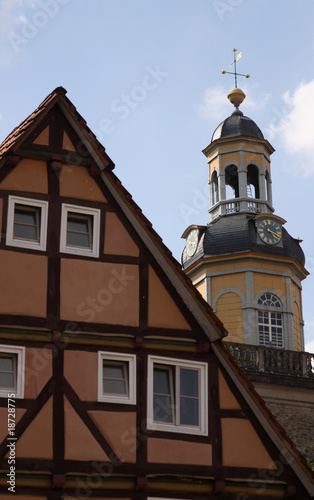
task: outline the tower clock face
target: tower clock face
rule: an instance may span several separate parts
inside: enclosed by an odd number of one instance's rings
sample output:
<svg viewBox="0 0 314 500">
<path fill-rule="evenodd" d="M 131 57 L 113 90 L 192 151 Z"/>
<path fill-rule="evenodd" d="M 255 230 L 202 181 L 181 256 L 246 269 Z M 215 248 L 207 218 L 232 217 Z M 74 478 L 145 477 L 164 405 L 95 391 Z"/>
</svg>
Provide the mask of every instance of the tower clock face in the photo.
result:
<svg viewBox="0 0 314 500">
<path fill-rule="evenodd" d="M 186 240 L 186 252 L 189 257 L 193 256 L 196 251 L 198 243 L 198 230 L 194 229 L 189 234 Z"/>
<path fill-rule="evenodd" d="M 274 245 L 278 243 L 281 240 L 282 236 L 282 232 L 281 227 L 278 223 L 271 219 L 264 219 L 259 223 L 257 231 L 261 240 L 267 244 Z"/>
</svg>

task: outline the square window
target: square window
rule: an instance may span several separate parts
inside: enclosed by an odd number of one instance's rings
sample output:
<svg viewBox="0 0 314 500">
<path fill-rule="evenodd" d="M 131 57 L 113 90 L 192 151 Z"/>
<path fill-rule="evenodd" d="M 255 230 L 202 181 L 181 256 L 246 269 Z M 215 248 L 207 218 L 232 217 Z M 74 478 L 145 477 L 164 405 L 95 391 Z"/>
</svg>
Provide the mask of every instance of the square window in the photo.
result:
<svg viewBox="0 0 314 500">
<path fill-rule="evenodd" d="M 61 228 L 60 249 L 61 252 L 88 256 L 95 257 L 99 257 L 99 242 L 100 220 L 100 210 L 86 207 L 79 207 L 74 205 L 62 204 Z"/>
<path fill-rule="evenodd" d="M 9 196 L 8 209 L 7 232 L 6 243 L 8 245 L 20 247 L 36 249 L 46 251 L 47 222 L 48 210 L 48 202 L 44 201 L 18 197 L 16 196 Z"/>
<path fill-rule="evenodd" d="M 14 393 L 16 398 L 24 398 L 24 381 L 25 359 L 25 347 L 11 347 L 0 345 L 0 397 L 8 397 L 8 393 Z"/>
<path fill-rule="evenodd" d="M 98 352 L 98 401 L 128 404 L 136 404 L 136 356 L 129 354 L 116 354 L 108 352 Z"/>
<path fill-rule="evenodd" d="M 207 415 L 207 363 L 191 362 L 169 358 L 164 358 L 157 356 L 148 356 L 148 429 L 161 430 L 176 432 L 207 435 L 208 430 Z"/>
</svg>

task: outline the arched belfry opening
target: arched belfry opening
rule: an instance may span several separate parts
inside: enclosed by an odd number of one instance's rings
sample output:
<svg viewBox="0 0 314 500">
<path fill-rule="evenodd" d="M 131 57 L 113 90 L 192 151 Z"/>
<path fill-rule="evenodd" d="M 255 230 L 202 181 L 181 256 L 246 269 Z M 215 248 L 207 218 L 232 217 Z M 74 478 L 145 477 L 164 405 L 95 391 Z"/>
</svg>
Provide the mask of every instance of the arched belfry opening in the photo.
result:
<svg viewBox="0 0 314 500">
<path fill-rule="evenodd" d="M 211 177 L 211 204 L 214 205 L 219 201 L 219 196 L 218 181 L 218 177 L 217 172 L 215 169 Z"/>
<path fill-rule="evenodd" d="M 253 198 L 258 199 L 260 198 L 259 179 L 259 170 L 257 166 L 252 164 L 248 166 L 247 171 L 247 194 L 249 198 Z"/>
<path fill-rule="evenodd" d="M 226 196 L 226 200 L 231 199 L 238 198 L 239 196 L 239 186 L 238 169 L 236 165 L 229 165 L 225 170 L 225 174 Z"/>
</svg>

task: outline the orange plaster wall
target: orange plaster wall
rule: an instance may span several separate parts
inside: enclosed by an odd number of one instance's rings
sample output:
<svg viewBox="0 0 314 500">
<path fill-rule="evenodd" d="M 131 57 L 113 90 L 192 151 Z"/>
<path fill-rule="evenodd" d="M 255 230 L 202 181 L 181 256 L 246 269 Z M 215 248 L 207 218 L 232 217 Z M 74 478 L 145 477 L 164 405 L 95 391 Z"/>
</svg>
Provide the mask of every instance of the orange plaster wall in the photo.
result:
<svg viewBox="0 0 314 500">
<path fill-rule="evenodd" d="M 62 147 L 64 150 L 73 151 L 75 152 L 76 150 L 75 146 L 73 144 L 65 131 L 63 133 L 63 143 Z"/>
<path fill-rule="evenodd" d="M 231 274 L 212 277 L 210 281 L 211 283 L 211 297 L 214 299 L 217 294 L 221 291 L 227 288 L 233 288 L 238 290 L 243 293 L 244 297 L 246 294 L 246 288 L 245 273 L 234 273 L 236 274 Z"/>
<path fill-rule="evenodd" d="M 137 447 L 136 436 L 136 413 L 126 412 L 113 412 L 89 411 L 88 413 L 99 429 L 115 453 L 122 462 L 131 463 L 136 463 L 136 451 Z"/>
<path fill-rule="evenodd" d="M 65 422 L 65 460 L 91 460 L 108 461 L 108 457 L 91 433 L 85 424 L 78 415 L 66 398 L 64 398 Z"/>
<path fill-rule="evenodd" d="M 242 268 L 253 267 L 251 268 L 279 271 L 291 273 L 296 279 L 296 277 L 287 264 L 274 264 L 270 262 L 258 262 L 254 260 L 246 260 L 242 261 L 236 260 L 233 262 L 226 262 L 230 257 L 223 256 L 218 258 L 211 258 L 209 262 L 207 262 L 208 265 L 207 272 L 214 273 L 218 271 L 224 271 L 236 269 L 240 270 Z M 200 276 L 204 274 L 204 268 L 201 271 L 193 276 L 193 280 Z"/>
<path fill-rule="evenodd" d="M 3 189 L 33 193 L 37 193 L 48 194 L 47 162 L 39 160 L 22 159 L 13 170 L 0 184 L 0 188 Z"/>
<path fill-rule="evenodd" d="M 80 399 L 84 401 L 97 401 L 97 386 L 98 356 L 96 352 L 76 351 L 66 350 L 64 353 L 64 374 L 66 379 L 77 394 Z M 82 365 L 84 368 L 85 373 L 88 373 L 88 377 L 82 377 Z"/>
<path fill-rule="evenodd" d="M 166 439 L 152 438 L 148 438 L 148 445 L 147 454 L 148 462 L 153 463 L 189 464 L 211 466 L 212 464 L 212 445 L 208 444 Z"/>
<path fill-rule="evenodd" d="M 5 439 L 8 433 L 8 427 L 6 424 L 8 420 L 8 409 L 9 408 L 5 407 L 4 408 L 0 408 L 0 424 L 1 422 L 0 429 L 0 443 Z M 15 426 L 19 422 L 26 411 L 25 409 L 15 408 Z"/>
<path fill-rule="evenodd" d="M 92 201 L 96 201 L 104 203 L 107 201 L 93 178 L 89 174 L 87 167 L 71 165 L 63 165 L 62 168 L 59 179 L 60 191 L 60 196 L 66 197 L 70 197 Z"/>
<path fill-rule="evenodd" d="M 33 142 L 33 144 L 35 144 L 49 146 L 49 131 L 50 127 L 48 125 L 38 136 Z"/>
<path fill-rule="evenodd" d="M 296 298 L 299 304 L 300 306 L 301 304 L 301 290 L 299 286 L 297 286 L 295 282 L 291 280 L 291 296 L 292 298 Z"/>
<path fill-rule="evenodd" d="M 277 469 L 259 437 L 249 420 L 244 419 L 222 418 L 221 421 L 222 432 L 223 466 L 244 467 Z"/>
<path fill-rule="evenodd" d="M 244 343 L 244 331 L 243 318 L 242 301 L 240 297 L 235 293 L 227 292 L 221 296 L 216 303 L 216 313 L 223 323 L 228 332 L 227 341 L 233 342 L 237 342 Z"/>
<path fill-rule="evenodd" d="M 241 407 L 238 402 L 237 400 L 231 391 L 223 375 L 219 369 L 218 371 L 219 393 L 220 409 L 233 409 L 237 410 L 241 409 Z"/>
<path fill-rule="evenodd" d="M 196 287 L 199 292 L 203 297 L 204 299 L 205 297 L 205 280 L 203 280 L 203 281 L 197 284 Z"/>
<path fill-rule="evenodd" d="M 116 255 L 123 255 L 137 257 L 139 256 L 139 249 L 115 213 L 107 212 L 105 222 L 105 234 L 104 253 Z"/>
<path fill-rule="evenodd" d="M 244 165 L 246 165 L 251 162 L 258 164 L 260 167 L 262 163 L 262 159 L 261 154 L 257 152 L 257 153 L 248 152 L 244 151 Z"/>
<path fill-rule="evenodd" d="M 14 314 L 21 315 L 46 317 L 46 311 L 47 275 L 47 257 L 40 255 L 24 254 L 20 252 L 1 251 L 0 256 L 0 280 L 1 284 L 0 291 L 0 313 L 5 314 Z"/>
<path fill-rule="evenodd" d="M 239 151 L 235 151 L 237 152 L 229 153 L 228 153 L 221 155 L 221 168 L 228 164 L 235 164 L 240 165 L 240 155 Z"/>
<path fill-rule="evenodd" d="M 272 289 L 276 292 L 276 289 L 287 302 L 286 289 L 286 284 L 285 277 L 282 276 L 270 275 L 266 273 L 264 274 L 259 273 L 254 275 L 254 293 L 255 295 L 260 291 L 264 289 Z"/>
<path fill-rule="evenodd" d="M 212 173 L 216 168 L 217 174 L 219 171 L 219 166 L 218 157 L 215 157 L 209 164 L 209 173 L 210 177 Z"/>
<path fill-rule="evenodd" d="M 235 141 L 229 141 L 224 144 L 217 145 L 217 149 L 222 150 L 228 150 L 232 149 L 236 147 L 238 149 L 247 149 L 245 148 L 253 149 L 257 151 L 261 151 L 259 150 L 265 151 L 265 148 L 263 144 L 257 144 L 252 141 L 247 140 L 247 141 L 236 142 L 236 146 L 234 142 Z"/>
<path fill-rule="evenodd" d="M 16 451 L 16 458 L 29 458 L 48 459 L 52 459 L 52 403 L 53 399 L 51 396 L 50 398 L 35 418 L 26 429 L 20 438 L 17 442 Z"/>
<path fill-rule="evenodd" d="M 133 265 L 105 263 L 96 261 L 61 259 L 61 318 L 73 321 L 118 324 L 130 326 L 138 326 L 139 322 L 139 273 L 138 266 Z"/>
<path fill-rule="evenodd" d="M 24 397 L 27 399 L 35 399 L 52 376 L 52 350 L 50 349 L 34 347 L 35 348 L 26 348 L 25 361 L 25 390 Z"/>
<path fill-rule="evenodd" d="M 168 292 L 151 267 L 149 267 L 149 286 L 148 317 L 148 325 L 152 327 L 171 328 L 183 329 L 190 330 L 190 327 L 179 309 Z"/>
</svg>

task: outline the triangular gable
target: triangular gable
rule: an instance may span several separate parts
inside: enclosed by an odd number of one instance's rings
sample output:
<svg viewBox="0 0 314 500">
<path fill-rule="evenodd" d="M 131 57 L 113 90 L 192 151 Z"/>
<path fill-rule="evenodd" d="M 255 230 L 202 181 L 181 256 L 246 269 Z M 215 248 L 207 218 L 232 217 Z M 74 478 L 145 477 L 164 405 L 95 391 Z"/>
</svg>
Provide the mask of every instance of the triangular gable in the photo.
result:
<svg viewBox="0 0 314 500">
<path fill-rule="evenodd" d="M 114 211 L 119 212 L 119 219 L 127 221 L 127 232 L 146 256 L 151 266 L 141 270 L 140 284 L 139 288 L 144 297 L 148 290 L 153 297 L 161 294 L 173 317 L 173 325 L 181 330 L 188 329 L 189 324 L 194 322 L 202 333 L 203 337 L 211 342 L 211 354 L 217 358 L 223 377 L 220 381 L 221 386 L 229 386 L 222 398 L 224 407 L 221 412 L 241 412 L 243 408 L 244 415 L 228 413 L 220 414 L 222 449 L 222 465 L 233 468 L 234 464 L 233 457 L 242 440 L 246 440 L 244 457 L 241 463 L 243 467 L 250 467 L 249 457 L 257 448 L 258 452 L 253 467 L 274 469 L 275 454 L 281 453 L 309 492 L 314 492 L 308 469 L 290 442 L 280 430 L 264 404 L 248 383 L 243 374 L 221 343 L 221 337 L 225 336 L 225 331 L 220 321 L 213 313 L 210 307 L 200 296 L 145 217 L 120 182 L 107 167 L 112 167 L 112 163 L 80 117 L 65 96 L 63 89 L 50 96 L 50 108 L 36 114 L 11 134 L 0 148 L 0 155 L 9 154 L 14 148 L 29 147 L 40 148 L 44 145 L 34 144 L 46 129 L 49 121 L 49 112 L 56 113 L 62 123 L 67 123 L 55 137 L 50 129 L 49 136 L 54 138 L 49 144 L 54 154 L 64 153 L 65 133 L 74 146 L 78 140 L 84 143 L 86 150 L 99 168 L 96 179 L 98 186 L 102 185 L 105 196 Z M 107 456 L 66 398 L 65 401 L 66 412 L 65 427 L 71 432 L 66 434 L 66 455 L 70 460 L 76 441 L 87 443 L 83 453 L 85 461 L 89 455 L 92 459 L 107 460 Z M 154 318 L 153 323 L 164 320 L 162 308 L 158 308 L 157 301 L 153 301 L 148 307 L 148 323 Z M 69 289 L 68 296 L 77 293 L 78 287 L 65 276 L 65 280 Z M 82 321 L 81 314 L 76 319 L 72 311 L 63 311 L 64 320 L 72 319 Z M 73 263 L 63 264 L 64 274 L 73 275 Z M 83 302 L 81 297 L 75 297 L 73 307 Z M 90 278 L 92 271 L 92 262 L 91 271 L 87 273 L 86 281 Z M 265 440 L 260 439 L 260 429 Z M 136 263 L 130 260 L 130 268 Z M 162 327 L 173 327 L 164 323 Z M 99 420 L 97 423 L 100 429 L 102 424 Z M 96 273 L 92 280 L 97 281 Z M 135 296 L 139 296 L 137 287 Z M 97 289 L 101 290 L 102 282 Z M 138 258 L 130 255 L 130 259 Z"/>
<path fill-rule="evenodd" d="M 47 113 L 45 117 L 31 132 L 20 146 L 20 150 L 31 151 L 48 151 L 52 154 L 57 155 L 65 154 L 69 151 L 85 159 L 90 155 L 81 139 L 73 129 L 58 105 L 57 102 Z"/>
<path fill-rule="evenodd" d="M 105 153 L 105 149 L 93 133 L 87 126 L 81 115 L 77 111 L 73 104 L 66 98 L 66 90 L 62 87 L 57 87 L 54 91 L 49 94 L 33 113 L 32 113 L 17 127 L 10 133 L 0 146 L 0 167 L 9 160 L 9 167 L 16 163 L 16 155 L 19 155 L 19 149 L 22 144 L 27 145 L 33 149 L 43 149 L 44 145 L 42 141 L 47 142 L 47 137 L 43 138 L 49 133 L 49 144 L 52 149 L 56 150 L 56 144 L 51 140 L 52 136 L 57 137 L 58 132 L 51 129 L 49 125 L 49 119 L 48 114 L 53 107 L 58 103 L 58 108 L 62 109 L 64 117 L 72 125 L 67 130 L 67 136 L 69 137 L 71 144 L 75 144 L 75 138 L 73 135 L 73 131 L 78 134 L 79 142 L 76 151 L 85 153 L 85 146 L 88 146 L 93 155 L 97 152 L 97 157 L 101 158 L 101 164 L 113 170 L 114 164 L 107 154 Z M 63 146 L 70 146 L 66 140 L 64 134 L 61 134 L 61 141 L 57 141 L 57 147 L 63 151 Z"/>
</svg>

